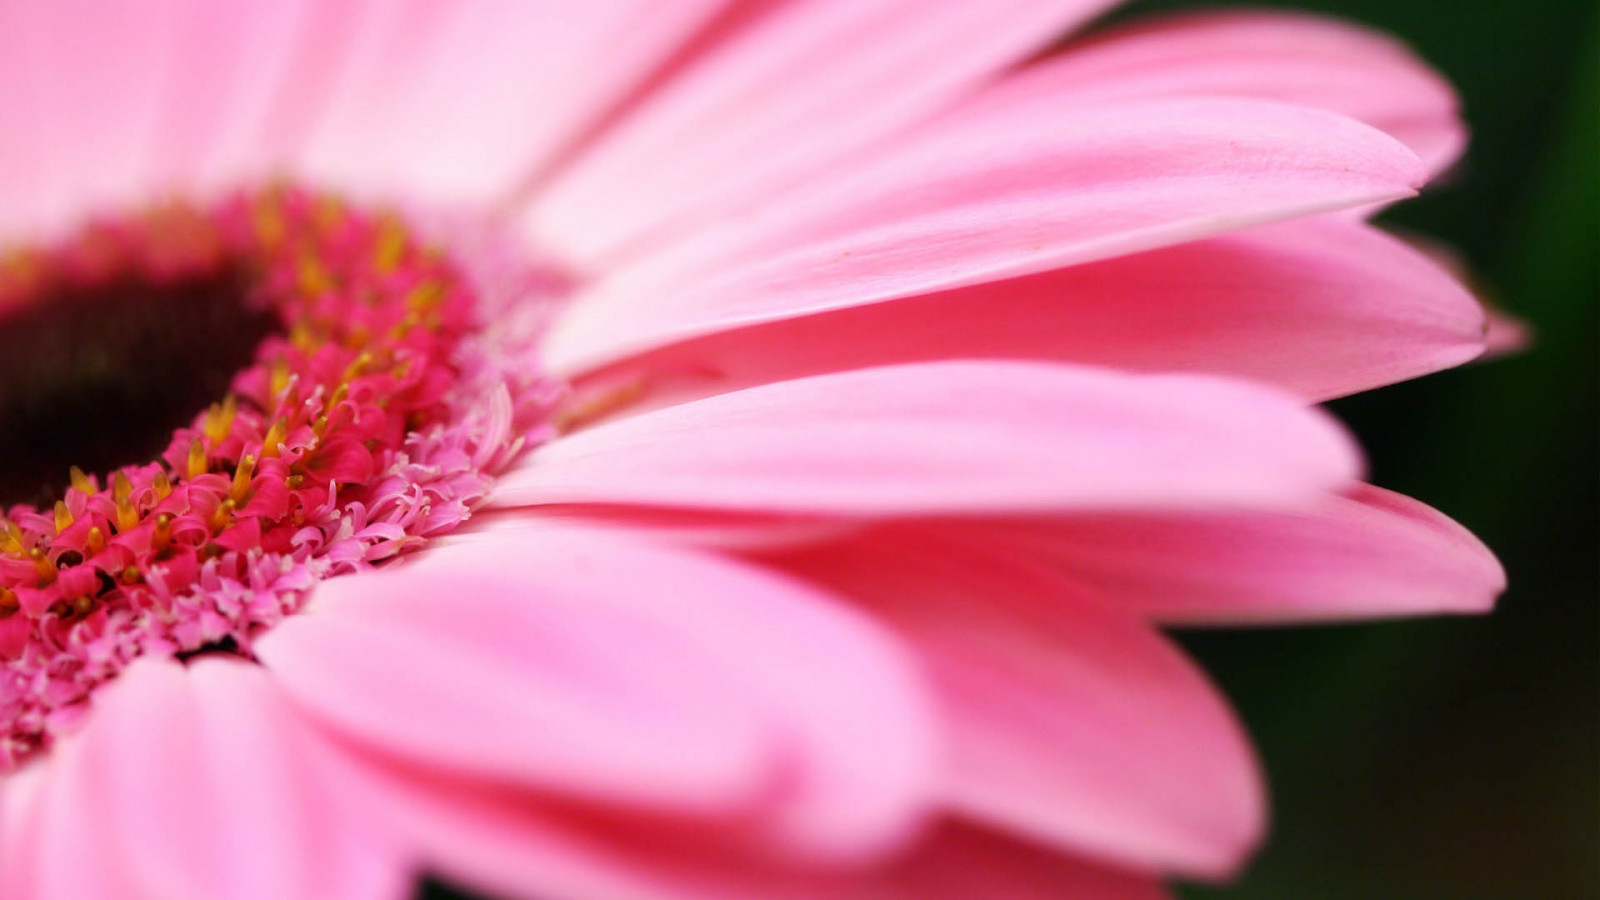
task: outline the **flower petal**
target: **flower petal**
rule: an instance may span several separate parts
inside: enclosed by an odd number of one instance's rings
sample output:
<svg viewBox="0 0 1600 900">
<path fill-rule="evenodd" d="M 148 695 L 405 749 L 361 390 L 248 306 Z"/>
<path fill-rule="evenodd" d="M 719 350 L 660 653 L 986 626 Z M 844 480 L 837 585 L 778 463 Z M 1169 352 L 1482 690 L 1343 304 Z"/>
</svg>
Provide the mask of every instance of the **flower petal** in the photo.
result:
<svg viewBox="0 0 1600 900">
<path fill-rule="evenodd" d="M 502 478 L 490 501 L 499 506 L 569 503 L 631 504 L 858 516 L 1185 507 L 1295 503 L 1353 479 L 1359 468 L 1355 448 L 1332 421 L 1287 396 L 1242 383 L 1192 376 L 1132 376 L 1105 370 L 1026 362 L 951 361 L 857 370 L 756 387 L 597 425 L 543 445 Z"/>
<path fill-rule="evenodd" d="M 36 897 L 41 898 L 97 897 L 191 900 L 300 897 L 391 898 L 403 895 L 410 872 L 374 835 L 349 818 L 348 798 L 322 779 L 313 748 L 261 668 L 237 661 L 199 660 L 187 670 L 169 660 L 140 659 L 94 698 L 96 707 L 83 732 L 52 751 L 48 807 L 66 819 L 54 821 L 46 811 Z M 58 857 L 48 849 L 59 839 L 70 844 Z"/>
<path fill-rule="evenodd" d="M 326 109 L 295 162 L 297 170 L 348 190 L 387 194 L 404 189 L 405 197 L 487 205 L 507 198 L 520 183 L 594 123 L 727 4 L 728 0 L 584 0 L 524 0 L 515 4 L 485 2 L 385 4 L 388 14 L 352 47 L 352 62 L 336 82 L 318 87 L 331 93 Z"/>
<path fill-rule="evenodd" d="M 1060 103 L 1119 103 L 1142 97 L 1180 94 L 1249 96 L 1280 100 L 1338 112 L 1369 124 L 1405 142 L 1437 172 L 1457 159 L 1467 136 L 1459 115 L 1459 101 L 1449 83 L 1396 39 L 1339 20 L 1308 14 L 1264 11 L 1237 12 L 1225 11 L 1166 16 L 1095 34 L 977 94 L 970 102 L 975 105 L 1012 103 L 1031 94 Z"/>
<path fill-rule="evenodd" d="M 957 810 L 993 825 L 1142 869 L 1212 877 L 1229 875 L 1261 838 L 1265 819 L 1263 789 L 1247 740 L 1219 694 L 1178 649 L 1137 618 L 1097 603 L 1077 585 L 1003 544 L 967 542 L 931 527 L 902 526 L 862 538 L 778 556 L 777 564 L 860 601 L 910 639 L 920 652 L 952 724 L 951 772 L 945 794 Z"/>
<path fill-rule="evenodd" d="M 1026 101 L 940 120 L 801 193 L 706 230 L 580 293 L 545 342 L 547 364 L 569 375 L 665 343 L 740 325 L 998 280 L 1181 243 L 1258 224 L 1405 197 L 1427 177 L 1417 156 L 1384 133 L 1332 113 L 1262 100 L 1180 97 L 1078 107 Z"/>
<path fill-rule="evenodd" d="M 1380 616 L 1485 612 L 1505 586 L 1505 573 L 1491 552 L 1466 529 L 1415 500 L 1363 484 L 1307 509 L 1189 515 L 1083 517 L 1022 526 L 998 539 L 1025 544 L 1111 603 L 1166 622 L 1195 624 L 1339 620 Z"/>
<path fill-rule="evenodd" d="M 58 3 L 13 3 L 0 10 L 0 71 L 7 95 L 0 102 L 7 133 L 0 152 L 0 172 L 4 172 L 5 212 L 0 214 L 0 240 L 36 236 L 72 225 L 95 207 L 113 206 L 138 199 L 148 186 L 153 138 L 156 129 L 163 59 L 169 54 L 178 4 L 171 0 L 149 3 L 64 0 Z"/>
<path fill-rule="evenodd" d="M 766 193 L 934 112 L 971 86 L 1047 44 L 1069 28 L 1110 5 L 1109 0 L 989 0 L 982 4 L 929 4 L 920 0 L 854 0 L 779 4 L 694 63 L 609 132 L 535 199 L 531 223 L 540 244 L 589 266 L 685 220 L 701 220 L 735 203 Z"/>
<path fill-rule="evenodd" d="M 1316 402 L 1463 363 L 1484 351 L 1485 312 L 1452 275 L 1401 240 L 1344 217 L 1321 217 L 1273 225 L 1145 253 L 1013 279 L 808 315 L 714 333 L 625 360 L 587 379 L 592 383 L 637 383 L 653 405 L 825 372 L 937 358 L 1036 358 L 1081 362 L 1132 370 L 1209 372 L 1272 383 Z"/>
<path fill-rule="evenodd" d="M 550 527 L 518 530 L 440 549 L 409 565 L 366 576 L 332 580 L 319 587 L 313 611 L 281 624 L 257 649 L 302 706 L 369 748 L 439 771 L 605 801 L 695 814 L 747 815 L 770 808 L 773 836 L 805 853 L 851 854 L 901 840 L 920 811 L 931 776 L 932 724 L 919 683 L 895 641 L 821 592 L 727 560 L 654 546 L 623 534 Z"/>
<path fill-rule="evenodd" d="M 349 782 L 367 787 L 376 809 L 421 847 L 434 871 L 484 893 L 537 897 L 602 897 L 612 900 L 915 900 L 1070 898 L 1074 900 L 1159 900 L 1167 895 L 1153 879 L 1060 852 L 1037 849 L 959 822 L 940 823 L 907 854 L 836 869 L 798 865 L 703 839 L 694 829 L 676 821 L 622 824 L 563 816 L 562 812 L 505 792 L 460 790 L 457 786 L 408 777 L 406 773 L 365 765 L 351 769 Z"/>
</svg>

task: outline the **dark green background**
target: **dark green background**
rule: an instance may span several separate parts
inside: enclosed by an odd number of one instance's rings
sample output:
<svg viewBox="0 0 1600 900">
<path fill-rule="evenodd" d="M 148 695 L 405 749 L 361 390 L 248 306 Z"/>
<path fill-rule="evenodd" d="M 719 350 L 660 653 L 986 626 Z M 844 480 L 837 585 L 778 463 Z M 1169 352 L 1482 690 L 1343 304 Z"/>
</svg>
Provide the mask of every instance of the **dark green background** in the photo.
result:
<svg viewBox="0 0 1600 900">
<path fill-rule="evenodd" d="M 1276 809 L 1270 842 L 1237 886 L 1184 892 L 1208 900 L 1576 900 L 1600 897 L 1600 626 L 1597 385 L 1597 302 L 1600 298 L 1600 7 L 1592 0 L 1301 0 L 1274 5 L 1336 13 L 1402 35 L 1459 87 L 1474 137 L 1467 158 L 1444 184 L 1391 212 L 1386 220 L 1443 238 L 1462 249 L 1499 303 L 1534 324 L 1538 343 L 1518 358 L 1471 366 L 1334 404 L 1368 447 L 1375 482 L 1422 498 L 1467 524 L 1502 555 L 1513 586 L 1490 617 L 1183 636 L 1233 697 L 1261 746 Z M 1131 3 L 1118 17 L 1207 5 L 1186 0 Z"/>
<path fill-rule="evenodd" d="M 1600 627 L 1597 384 L 1597 302 L 1600 298 L 1600 7 L 1592 0 L 1299 0 L 1278 5 L 1337 13 L 1400 34 L 1459 87 L 1474 138 L 1464 163 L 1442 185 L 1388 213 L 1385 220 L 1443 238 L 1462 249 L 1498 302 L 1534 324 L 1537 344 L 1522 357 L 1471 366 L 1333 404 L 1370 451 L 1374 481 L 1426 500 L 1467 524 L 1500 554 L 1512 586 L 1492 617 L 1186 636 L 1187 642 L 1229 691 L 1256 736 L 1271 781 L 1275 811 L 1271 841 L 1238 885 L 1188 893 L 1209 900 L 1387 900 L 1583 900 L 1600 897 Z M 1131 14 L 1200 5 L 1170 1 L 1134 3 Z"/>
</svg>

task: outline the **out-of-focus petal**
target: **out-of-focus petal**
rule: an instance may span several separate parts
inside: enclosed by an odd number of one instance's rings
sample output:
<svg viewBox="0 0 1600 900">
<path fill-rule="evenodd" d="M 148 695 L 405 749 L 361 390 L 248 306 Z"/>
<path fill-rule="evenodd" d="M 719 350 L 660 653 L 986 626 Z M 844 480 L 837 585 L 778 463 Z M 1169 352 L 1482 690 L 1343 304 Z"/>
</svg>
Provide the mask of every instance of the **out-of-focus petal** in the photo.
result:
<svg viewBox="0 0 1600 900">
<path fill-rule="evenodd" d="M 336 80 L 314 86 L 329 95 L 317 122 L 294 156 L 294 170 L 350 192 L 488 205 L 508 197 L 520 182 L 593 124 L 726 5 L 726 0 L 611 0 L 444 3 L 385 3 L 348 49 L 349 57 Z"/>
<path fill-rule="evenodd" d="M 604 136 L 534 200 L 531 227 L 539 241 L 588 267 L 662 231 L 749 202 L 936 111 L 976 84 L 1050 42 L 1065 30 L 1111 5 L 1109 0 L 989 0 L 983 3 L 928 3 L 923 0 L 851 0 L 847 2 L 792 2 L 758 18 L 695 62 Z"/>
<path fill-rule="evenodd" d="M 587 380 L 594 384 L 632 382 L 642 389 L 634 409 L 824 372 L 938 358 L 1032 358 L 1082 362 L 1131 370 L 1207 372 L 1273 383 L 1316 402 L 1463 363 L 1484 351 L 1484 310 L 1452 275 L 1400 240 L 1339 216 L 1273 225 L 1145 253 L 1018 278 L 785 319 L 706 335 L 623 361 Z"/>
<path fill-rule="evenodd" d="M 188 668 L 155 658 L 139 660 L 95 697 L 96 708 L 84 731 L 53 750 L 45 765 L 46 790 L 33 827 L 38 829 L 33 900 L 110 899 L 121 900 L 209 900 L 215 898 L 327 897 L 342 900 L 392 900 L 404 895 L 411 872 L 371 829 L 358 827 L 350 816 L 349 797 L 323 780 L 313 748 L 261 668 L 241 662 L 202 659 Z"/>
<path fill-rule="evenodd" d="M 1037 102 L 1006 104 L 920 130 L 799 195 L 732 218 L 581 292 L 545 342 L 547 365 L 570 375 L 661 344 L 741 325 L 976 284 L 1187 242 L 1257 224 L 1407 196 L 1427 176 L 1419 159 L 1401 144 L 1371 127 L 1329 112 L 1252 99 L 1180 97 L 1076 108 Z"/>
<path fill-rule="evenodd" d="M 490 502 L 502 506 L 584 502 L 857 516 L 1184 507 L 1297 503 L 1343 485 L 1360 471 L 1355 448 L 1334 422 L 1290 397 L 1245 383 L 1195 376 L 1133 376 L 1106 370 L 1032 362 L 950 361 L 858 370 L 766 385 L 596 425 L 542 446 L 501 479 Z"/>
<path fill-rule="evenodd" d="M 971 104 L 1010 103 L 1032 93 L 1066 105 L 1089 102 L 1119 103 L 1140 97 L 1181 94 L 1255 96 L 1332 110 L 1375 126 L 1406 143 L 1437 172 L 1456 160 L 1465 144 L 1466 132 L 1459 115 L 1459 101 L 1448 82 L 1394 38 L 1330 18 L 1296 13 L 1253 11 L 1166 16 L 1100 33 L 1071 45 L 1048 60 L 1017 73 L 974 97 Z"/>
<path fill-rule="evenodd" d="M 1107 601 L 1138 614 L 1173 623 L 1228 623 L 1316 621 L 1443 613 L 1476 613 L 1488 610 L 1505 585 L 1505 573 L 1491 552 L 1466 529 L 1415 500 L 1370 486 L 1360 486 L 1309 509 L 1165 516 L 1082 517 L 989 532 L 989 539 L 1027 550 L 1047 559 Z"/>
<path fill-rule="evenodd" d="M 349 782 L 367 789 L 375 810 L 419 845 L 432 870 L 486 893 L 536 897 L 602 897 L 608 900 L 941 900 L 978 897 L 997 900 L 1159 900 L 1168 896 L 1154 879 L 1068 854 L 1026 845 L 1004 836 L 955 822 L 940 823 L 908 853 L 841 869 L 813 868 L 702 838 L 693 823 L 672 820 L 623 822 L 587 817 L 578 819 L 527 796 L 431 781 L 403 771 L 362 764 L 349 771 Z"/>
<path fill-rule="evenodd" d="M 0 7 L 0 72 L 5 97 L 0 102 L 7 131 L 0 154 L 0 183 L 4 189 L 4 212 L 0 212 L 0 241 L 60 230 L 94 209 L 134 201 L 149 187 L 164 67 L 178 29 L 179 0 L 142 3 L 65 0 L 47 3 L 9 2 Z"/>
<path fill-rule="evenodd" d="M 855 598 L 907 636 L 920 653 L 951 721 L 951 758 L 946 795 L 956 810 L 991 824 L 1136 868 L 1208 877 L 1229 875 L 1261 838 L 1265 817 L 1262 785 L 1246 738 L 1222 698 L 1182 653 L 1139 618 L 1098 602 L 1064 576 L 1000 545 L 986 547 L 925 525 L 901 527 L 775 557 L 779 565 Z"/>
<path fill-rule="evenodd" d="M 923 808 L 932 776 L 933 726 L 922 688 L 896 640 L 815 588 L 727 560 L 659 547 L 622 535 L 551 527 L 444 547 L 407 566 L 368 576 L 332 580 L 319 588 L 314 610 L 283 623 L 257 649 L 300 705 L 365 746 L 432 770 L 631 806 L 694 813 L 762 817 L 759 831 L 798 853 L 855 856 L 903 840 Z"/>
</svg>

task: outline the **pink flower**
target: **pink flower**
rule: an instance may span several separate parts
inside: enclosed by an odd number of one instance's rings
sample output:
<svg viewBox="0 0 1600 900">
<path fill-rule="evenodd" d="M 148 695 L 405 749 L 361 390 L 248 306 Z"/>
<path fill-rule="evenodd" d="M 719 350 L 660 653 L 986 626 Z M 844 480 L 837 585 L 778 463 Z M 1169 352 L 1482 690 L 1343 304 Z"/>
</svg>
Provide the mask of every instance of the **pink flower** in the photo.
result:
<svg viewBox="0 0 1600 900">
<path fill-rule="evenodd" d="M 1046 57 L 1041 51 L 1112 4 L 1095 0 L 484 3 L 62 2 L 0 4 L 0 238 L 22 249 L 0 261 L 0 356 L 10 360 L 0 422 L 23 446 L 105 451 L 104 412 L 49 420 L 86 371 L 116 389 L 191 382 L 235 336 L 246 351 L 217 405 L 161 432 L 157 454 L 52 481 L 78 459 L 43 456 L 38 475 L 7 458 L 7 490 L 51 486 L 52 503 L 12 503 L 0 535 L 0 893 L 6 899 L 402 898 L 425 871 L 492 893 L 543 898 L 1153 897 L 1165 877 L 1227 878 L 1264 832 L 1262 784 L 1243 733 L 1214 688 L 1155 627 L 1164 623 L 1289 622 L 1485 610 L 1504 584 L 1494 557 L 1459 526 L 1415 502 L 1364 484 L 1354 442 L 1312 403 L 1460 364 L 1484 351 L 1485 312 L 1440 263 L 1366 221 L 1454 160 L 1464 140 L 1450 88 L 1391 40 L 1323 19 L 1273 14 L 1192 16 L 1098 32 Z M 94 366 L 58 349 L 91 334 Z"/>
</svg>

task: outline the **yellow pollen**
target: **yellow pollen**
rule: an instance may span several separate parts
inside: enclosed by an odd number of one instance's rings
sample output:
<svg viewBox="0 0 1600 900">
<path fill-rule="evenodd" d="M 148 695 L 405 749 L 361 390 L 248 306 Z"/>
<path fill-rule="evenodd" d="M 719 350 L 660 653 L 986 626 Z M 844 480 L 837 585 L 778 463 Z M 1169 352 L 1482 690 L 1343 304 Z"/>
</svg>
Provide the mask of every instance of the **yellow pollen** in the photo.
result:
<svg viewBox="0 0 1600 900">
<path fill-rule="evenodd" d="M 186 467 L 187 477 L 192 480 L 206 473 L 208 469 L 207 453 L 202 440 L 196 439 L 190 444 L 187 456 Z"/>
<path fill-rule="evenodd" d="M 54 524 L 58 535 L 69 529 L 76 520 L 64 501 L 57 501 L 54 506 Z"/>
<path fill-rule="evenodd" d="M 297 267 L 297 283 L 301 292 L 306 295 L 316 297 L 330 292 L 334 286 L 333 279 L 319 259 L 313 255 L 307 254 L 299 259 Z"/>
<path fill-rule="evenodd" d="M 57 569 L 49 560 L 45 551 L 42 547 L 36 546 L 29 550 L 29 556 L 33 563 L 41 585 L 52 583 L 57 575 Z"/>
<path fill-rule="evenodd" d="M 72 606 L 73 612 L 80 616 L 88 615 L 95 608 L 95 601 L 93 597 L 85 595 L 75 598 L 72 602 Z"/>
<path fill-rule="evenodd" d="M 132 501 L 132 482 L 125 473 L 119 471 L 112 476 L 113 496 L 117 514 L 117 527 L 120 533 L 130 531 L 138 525 L 140 518 L 138 511 Z"/>
<path fill-rule="evenodd" d="M 341 375 L 341 381 L 340 390 L 348 394 L 348 389 L 346 383 L 364 373 L 374 360 L 372 354 L 368 352 L 361 352 L 345 369 Z M 336 392 L 335 404 L 344 398 Z"/>
<path fill-rule="evenodd" d="M 205 417 L 204 428 L 205 435 L 213 442 L 219 442 L 228 436 L 231 430 L 238 408 L 237 398 L 230 392 L 220 404 L 212 404 Z"/>
<path fill-rule="evenodd" d="M 253 207 L 251 218 L 258 238 L 265 246 L 273 247 L 279 245 L 287 234 L 287 224 L 277 205 L 272 200 L 264 200 Z"/>
<path fill-rule="evenodd" d="M 89 529 L 85 542 L 88 552 L 87 556 L 95 556 L 105 549 L 106 539 L 103 531 L 98 526 L 94 526 Z"/>
<path fill-rule="evenodd" d="M 4 587 L 0 587 L 0 619 L 5 618 L 17 612 L 20 608 L 20 603 L 14 592 Z"/>
<path fill-rule="evenodd" d="M 71 466 L 69 474 L 71 486 L 82 494 L 92 494 L 97 492 L 97 487 L 92 479 L 78 466 Z"/>
<path fill-rule="evenodd" d="M 233 515 L 237 508 L 237 504 L 232 498 L 222 500 L 213 513 L 210 523 L 213 533 L 219 533 L 232 522 Z"/>
<path fill-rule="evenodd" d="M 249 490 L 255 466 L 255 458 L 247 454 L 239 462 L 232 480 L 230 491 L 230 496 L 234 502 L 242 502 Z"/>
<path fill-rule="evenodd" d="M 270 395 L 275 398 L 279 396 L 289 384 L 291 376 L 291 369 L 286 358 L 279 356 L 271 365 L 269 372 Z"/>
<path fill-rule="evenodd" d="M 402 258 L 406 245 L 405 229 L 394 219 L 386 217 L 381 226 L 374 254 L 374 265 L 380 273 L 388 274 L 397 267 Z"/>
<path fill-rule="evenodd" d="M 262 458 L 271 458 L 279 455 L 281 442 L 285 439 L 288 428 L 288 423 L 286 419 L 281 417 L 274 420 L 262 442 L 261 453 Z"/>
<path fill-rule="evenodd" d="M 407 310 L 420 313 L 434 308 L 442 298 L 445 290 L 444 285 L 438 282 L 428 281 L 413 289 L 406 299 Z"/>
<path fill-rule="evenodd" d="M 171 533 L 171 526 L 174 518 L 171 513 L 164 512 L 156 515 L 151 541 L 152 550 L 158 554 L 163 551 L 170 545 Z"/>
<path fill-rule="evenodd" d="M 162 470 L 156 473 L 152 481 L 152 485 L 158 501 L 164 500 L 171 494 L 172 488 L 171 480 L 166 471 Z"/>
<path fill-rule="evenodd" d="M 17 525 L 8 519 L 0 519 L 0 549 L 8 554 L 19 555 L 23 552 L 22 535 Z"/>
</svg>

